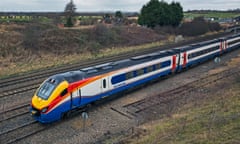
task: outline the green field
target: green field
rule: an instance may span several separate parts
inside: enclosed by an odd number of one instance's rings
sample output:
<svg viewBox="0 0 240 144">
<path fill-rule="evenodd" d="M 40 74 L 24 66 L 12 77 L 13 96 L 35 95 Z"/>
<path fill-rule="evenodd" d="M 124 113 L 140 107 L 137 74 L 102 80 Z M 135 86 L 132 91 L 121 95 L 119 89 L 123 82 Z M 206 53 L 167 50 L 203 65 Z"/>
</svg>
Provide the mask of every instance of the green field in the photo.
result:
<svg viewBox="0 0 240 144">
<path fill-rule="evenodd" d="M 192 19 L 196 17 L 202 17 L 200 16 L 207 18 L 216 18 L 220 19 L 229 18 L 233 18 L 239 16 L 240 16 L 240 13 L 226 12 L 185 12 L 184 15 L 185 19 L 186 18 Z"/>
<path fill-rule="evenodd" d="M 36 18 L 34 18 L 31 16 L 14 16 L 10 17 L 0 16 L 0 22 L 30 22 L 34 20 L 35 19 L 36 21 Z M 41 17 L 37 18 L 38 21 L 44 23 L 46 23 L 52 21 L 52 20 L 46 17 Z"/>
</svg>

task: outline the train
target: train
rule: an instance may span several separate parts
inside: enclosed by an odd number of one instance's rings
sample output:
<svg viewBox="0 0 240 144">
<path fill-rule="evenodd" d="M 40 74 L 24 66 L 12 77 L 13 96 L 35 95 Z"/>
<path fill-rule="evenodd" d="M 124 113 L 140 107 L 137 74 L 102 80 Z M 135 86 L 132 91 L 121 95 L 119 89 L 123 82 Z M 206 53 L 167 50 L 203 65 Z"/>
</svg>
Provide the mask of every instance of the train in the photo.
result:
<svg viewBox="0 0 240 144">
<path fill-rule="evenodd" d="M 51 123 L 60 120 L 74 110 L 83 108 L 87 105 L 99 100 L 105 100 L 104 98 L 113 96 L 114 95 L 127 90 L 171 74 L 176 74 L 193 66 L 199 65 L 199 64 L 233 50 L 240 48 L 240 33 L 233 35 L 215 39 L 193 44 L 175 48 L 169 50 L 157 51 L 152 53 L 133 57 L 126 59 L 106 63 L 90 67 L 80 69 L 80 70 L 61 73 L 51 76 L 44 81 L 36 91 L 31 100 L 30 112 L 35 119 L 41 123 Z"/>
</svg>

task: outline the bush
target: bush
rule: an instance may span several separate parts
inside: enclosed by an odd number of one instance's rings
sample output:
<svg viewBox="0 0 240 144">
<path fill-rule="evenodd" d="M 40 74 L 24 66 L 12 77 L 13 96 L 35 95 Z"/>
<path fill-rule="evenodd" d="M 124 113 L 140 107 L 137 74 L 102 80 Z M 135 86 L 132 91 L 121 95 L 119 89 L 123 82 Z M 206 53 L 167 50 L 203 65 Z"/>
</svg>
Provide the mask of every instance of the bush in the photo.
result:
<svg viewBox="0 0 240 144">
<path fill-rule="evenodd" d="M 176 30 L 178 30 L 172 26 L 157 26 L 153 29 L 159 34 L 176 34 Z"/>
<path fill-rule="evenodd" d="M 113 43 L 117 40 L 117 36 L 116 32 L 112 29 L 111 28 L 107 28 L 106 26 L 102 24 L 98 24 L 93 30 L 93 36 L 97 42 L 101 45 L 105 45 L 103 46 L 109 45 Z"/>
<path fill-rule="evenodd" d="M 27 25 L 25 30 L 24 33 L 24 37 L 23 42 L 24 48 L 29 49 L 27 50 L 35 51 L 35 52 L 39 50 L 39 41 L 41 33 L 43 29 L 40 25 L 35 25 L 35 24 L 33 25 L 29 24 L 31 25 Z"/>
<path fill-rule="evenodd" d="M 195 18 L 192 22 L 188 23 L 184 23 L 180 29 L 180 31 L 181 31 L 183 35 L 191 36 L 195 36 L 204 34 L 208 32 L 209 31 L 208 26 L 208 25 L 202 17 L 198 17 L 200 18 Z"/>
<path fill-rule="evenodd" d="M 73 27 L 74 24 L 73 23 L 72 17 L 68 17 L 67 20 L 66 25 L 65 23 L 65 27 Z"/>
<path fill-rule="evenodd" d="M 98 54 L 101 48 L 101 45 L 99 43 L 92 41 L 90 42 L 89 42 L 87 50 L 88 49 L 91 53 L 91 54 L 96 55 Z"/>
<path fill-rule="evenodd" d="M 211 31 L 220 31 L 222 28 L 219 23 L 215 22 L 209 22 L 208 24 L 210 32 Z"/>
<path fill-rule="evenodd" d="M 80 25 L 92 25 L 97 24 L 99 19 L 98 18 L 88 17 L 81 17 L 80 19 L 79 17 Z"/>
</svg>

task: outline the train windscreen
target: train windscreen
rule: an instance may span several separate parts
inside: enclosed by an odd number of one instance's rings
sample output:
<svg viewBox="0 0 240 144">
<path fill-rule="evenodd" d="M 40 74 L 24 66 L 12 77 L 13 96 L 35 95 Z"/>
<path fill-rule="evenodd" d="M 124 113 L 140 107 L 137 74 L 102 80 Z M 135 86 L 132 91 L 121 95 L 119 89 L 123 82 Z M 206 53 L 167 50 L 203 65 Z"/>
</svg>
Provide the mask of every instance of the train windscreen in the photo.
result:
<svg viewBox="0 0 240 144">
<path fill-rule="evenodd" d="M 37 96 L 45 100 L 47 100 L 55 88 L 55 85 L 52 83 L 47 81 L 47 82 L 44 83 L 39 89 L 37 93 Z"/>
</svg>

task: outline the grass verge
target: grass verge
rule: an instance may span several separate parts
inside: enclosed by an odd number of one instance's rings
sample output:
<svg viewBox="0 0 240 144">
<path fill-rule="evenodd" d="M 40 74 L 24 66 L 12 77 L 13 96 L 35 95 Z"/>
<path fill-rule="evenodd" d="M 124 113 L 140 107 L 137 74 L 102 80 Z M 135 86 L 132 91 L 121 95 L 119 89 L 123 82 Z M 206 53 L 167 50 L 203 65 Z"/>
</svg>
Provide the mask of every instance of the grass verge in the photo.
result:
<svg viewBox="0 0 240 144">
<path fill-rule="evenodd" d="M 226 18 L 234 18 L 238 16 L 240 16 L 240 13 L 224 12 L 214 12 L 198 13 L 192 13 L 186 12 L 188 13 L 184 13 L 184 16 L 188 18 L 200 17 L 201 16 L 209 18 L 217 18 L 221 19 Z"/>
<path fill-rule="evenodd" d="M 200 102 L 196 106 L 196 102 L 186 104 L 170 117 L 166 117 L 158 121 L 152 122 L 141 126 L 142 129 L 145 129 L 149 132 L 143 136 L 139 139 L 132 139 L 128 141 L 128 143 L 139 144 L 160 144 L 164 144 L 175 143 L 179 144 L 184 143 L 202 143 L 206 144 L 219 143 L 240 143 L 240 88 L 240 77 L 232 83 L 231 88 L 223 89 L 216 93 L 212 92 L 208 94 L 207 98 L 201 98 Z"/>
</svg>

